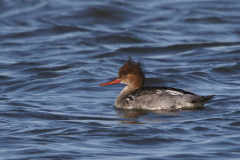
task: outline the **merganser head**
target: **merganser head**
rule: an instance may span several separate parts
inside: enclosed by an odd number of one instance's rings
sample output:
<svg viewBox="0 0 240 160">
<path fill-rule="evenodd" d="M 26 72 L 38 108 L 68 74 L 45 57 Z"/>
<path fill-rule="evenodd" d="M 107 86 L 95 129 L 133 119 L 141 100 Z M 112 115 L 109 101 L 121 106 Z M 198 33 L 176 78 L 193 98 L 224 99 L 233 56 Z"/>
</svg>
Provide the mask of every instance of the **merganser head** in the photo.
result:
<svg viewBox="0 0 240 160">
<path fill-rule="evenodd" d="M 128 60 L 125 65 L 124 65 L 119 69 L 118 78 L 110 82 L 104 83 L 99 85 L 101 86 L 113 84 L 118 83 L 123 83 L 128 85 L 137 89 L 138 88 L 142 87 L 144 84 L 145 77 L 144 76 L 143 66 L 141 62 L 140 61 L 136 62 L 130 57 L 129 55 Z"/>
</svg>

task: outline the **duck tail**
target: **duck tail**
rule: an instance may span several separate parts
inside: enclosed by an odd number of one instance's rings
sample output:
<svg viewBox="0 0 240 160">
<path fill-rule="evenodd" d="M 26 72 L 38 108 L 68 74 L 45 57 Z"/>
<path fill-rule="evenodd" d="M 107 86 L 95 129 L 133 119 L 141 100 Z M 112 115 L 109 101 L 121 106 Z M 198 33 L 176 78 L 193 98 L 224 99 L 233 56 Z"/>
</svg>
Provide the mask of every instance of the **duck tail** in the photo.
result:
<svg viewBox="0 0 240 160">
<path fill-rule="evenodd" d="M 200 98 L 196 99 L 195 99 L 190 103 L 194 103 L 201 102 L 206 103 L 212 99 L 212 97 L 213 99 L 215 95 L 211 95 L 209 96 L 201 96 Z"/>
</svg>

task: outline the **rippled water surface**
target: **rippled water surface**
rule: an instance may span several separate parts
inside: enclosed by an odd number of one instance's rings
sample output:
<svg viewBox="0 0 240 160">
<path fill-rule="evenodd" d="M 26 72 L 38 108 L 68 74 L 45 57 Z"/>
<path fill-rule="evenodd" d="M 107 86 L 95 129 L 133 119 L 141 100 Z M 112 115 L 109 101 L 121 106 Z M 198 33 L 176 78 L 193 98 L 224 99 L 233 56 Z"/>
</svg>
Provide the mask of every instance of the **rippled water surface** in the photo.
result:
<svg viewBox="0 0 240 160">
<path fill-rule="evenodd" d="M 1 159 L 127 159 L 239 159 L 240 155 L 240 55 L 240 1 L 236 0 L 229 1 L 225 0 L 193 1 L 186 0 L 160 1 L 156 0 L 144 1 L 111 0 L 103 1 L 79 1 L 75 0 L 67 1 L 61 0 L 55 1 L 1 0 L 0 5 L 0 141 L 0 151 Z M 214 99 L 207 104 L 204 109 L 166 112 L 160 111 L 151 112 L 143 111 L 126 111 L 114 109 L 114 100 L 124 86 L 123 84 L 99 87 L 99 84 L 110 80 L 116 77 L 119 69 L 126 61 L 128 55 L 132 55 L 135 60 L 140 60 L 146 65 L 146 86 L 156 85 L 173 87 L 187 90 L 202 95 L 216 95 Z"/>
</svg>

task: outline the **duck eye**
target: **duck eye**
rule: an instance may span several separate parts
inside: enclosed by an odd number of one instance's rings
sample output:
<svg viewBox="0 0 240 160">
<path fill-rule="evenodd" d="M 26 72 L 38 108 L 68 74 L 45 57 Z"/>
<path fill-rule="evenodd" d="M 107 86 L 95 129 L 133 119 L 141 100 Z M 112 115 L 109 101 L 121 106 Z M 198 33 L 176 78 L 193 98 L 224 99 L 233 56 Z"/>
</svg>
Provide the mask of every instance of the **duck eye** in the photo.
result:
<svg viewBox="0 0 240 160">
<path fill-rule="evenodd" d="M 126 76 L 127 75 L 122 75 L 121 78 L 125 78 Z"/>
</svg>

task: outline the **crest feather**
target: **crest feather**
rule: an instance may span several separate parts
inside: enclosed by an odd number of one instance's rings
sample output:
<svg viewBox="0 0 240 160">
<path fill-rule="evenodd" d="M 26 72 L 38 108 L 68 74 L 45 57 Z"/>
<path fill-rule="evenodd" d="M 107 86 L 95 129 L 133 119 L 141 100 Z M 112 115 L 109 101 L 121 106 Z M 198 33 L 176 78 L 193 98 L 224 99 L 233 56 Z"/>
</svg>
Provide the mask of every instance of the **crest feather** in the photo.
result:
<svg viewBox="0 0 240 160">
<path fill-rule="evenodd" d="M 128 57 L 128 59 L 125 65 L 122 66 L 119 71 L 119 79 L 122 75 L 126 75 L 130 73 L 133 74 L 140 74 L 144 76 L 144 67 L 142 63 L 140 62 L 142 61 L 134 62 L 134 60 L 131 56 L 130 54 Z"/>
</svg>

